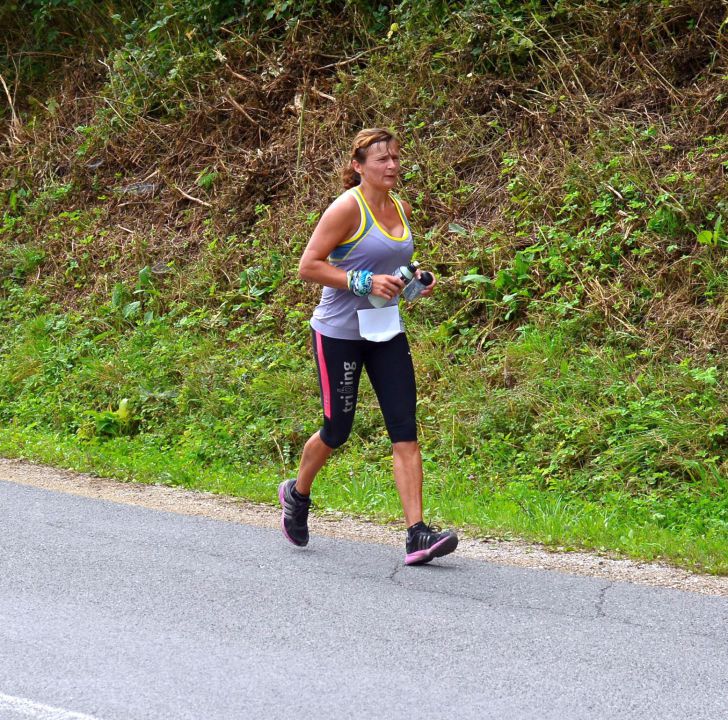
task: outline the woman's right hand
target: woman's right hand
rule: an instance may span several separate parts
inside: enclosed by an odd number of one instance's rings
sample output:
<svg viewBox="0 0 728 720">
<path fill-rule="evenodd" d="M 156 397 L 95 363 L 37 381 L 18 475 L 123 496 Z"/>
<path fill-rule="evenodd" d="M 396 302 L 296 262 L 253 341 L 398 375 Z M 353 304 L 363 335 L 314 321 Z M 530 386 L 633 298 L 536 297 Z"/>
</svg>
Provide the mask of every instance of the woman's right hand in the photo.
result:
<svg viewBox="0 0 728 720">
<path fill-rule="evenodd" d="M 401 279 L 394 276 L 385 274 L 383 275 L 372 275 L 372 290 L 370 294 L 384 298 L 389 301 L 402 292 L 405 284 Z"/>
</svg>

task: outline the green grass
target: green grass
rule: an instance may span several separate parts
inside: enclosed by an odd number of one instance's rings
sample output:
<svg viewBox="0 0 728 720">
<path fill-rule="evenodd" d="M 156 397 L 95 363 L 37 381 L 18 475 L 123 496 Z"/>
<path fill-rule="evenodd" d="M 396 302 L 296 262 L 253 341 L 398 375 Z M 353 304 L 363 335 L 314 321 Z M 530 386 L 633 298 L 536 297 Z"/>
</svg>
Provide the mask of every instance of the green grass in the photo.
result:
<svg viewBox="0 0 728 720">
<path fill-rule="evenodd" d="M 429 519 L 462 529 L 475 536 L 495 536 L 508 539 L 521 538 L 564 550 L 586 549 L 646 560 L 661 559 L 692 570 L 720 574 L 728 574 L 728 543 L 725 520 L 706 531 L 693 526 L 664 527 L 663 520 L 681 498 L 635 502 L 634 497 L 614 495 L 597 502 L 542 491 L 518 480 L 490 489 L 479 478 L 457 471 L 429 472 L 425 485 L 425 502 Z M 277 485 L 284 473 L 280 463 L 266 462 L 236 466 L 222 463 L 203 464 L 195 457 L 180 451 L 160 450 L 155 444 L 139 439 L 119 439 L 79 446 L 74 439 L 37 430 L 2 428 L 0 432 L 0 453 L 6 457 L 16 457 L 122 480 L 182 487 L 274 504 Z M 314 494 L 317 507 L 382 521 L 399 521 L 401 514 L 387 459 L 365 464 L 352 452 L 334 458 L 316 481 Z M 704 510 L 728 516 L 725 502 Z"/>
<path fill-rule="evenodd" d="M 483 355 L 468 339 L 445 336 L 412 308 L 409 319 L 419 383 L 419 426 L 425 472 L 427 518 L 479 534 L 518 537 L 552 546 L 609 551 L 644 559 L 662 558 L 682 566 L 717 573 L 728 573 L 728 500 L 725 458 L 726 437 L 725 390 L 715 357 L 704 363 L 656 361 L 651 353 L 625 347 L 623 337 L 595 336 L 588 318 L 524 326 L 516 338 Z M 67 314 L 36 299 L 45 312 L 38 312 L 31 295 L 15 307 L 17 323 L 6 325 L 0 358 L 0 453 L 134 481 L 170 484 L 273 503 L 278 480 L 293 473 L 305 439 L 318 428 L 320 410 L 313 364 L 305 344 L 276 343 L 266 334 L 231 345 L 223 332 L 188 328 L 179 314 L 125 323 L 97 334 L 84 316 Z M 314 490 L 318 506 L 387 521 L 400 519 L 401 511 L 391 476 L 390 450 L 373 393 L 365 382 L 352 438 L 323 471 Z"/>
</svg>

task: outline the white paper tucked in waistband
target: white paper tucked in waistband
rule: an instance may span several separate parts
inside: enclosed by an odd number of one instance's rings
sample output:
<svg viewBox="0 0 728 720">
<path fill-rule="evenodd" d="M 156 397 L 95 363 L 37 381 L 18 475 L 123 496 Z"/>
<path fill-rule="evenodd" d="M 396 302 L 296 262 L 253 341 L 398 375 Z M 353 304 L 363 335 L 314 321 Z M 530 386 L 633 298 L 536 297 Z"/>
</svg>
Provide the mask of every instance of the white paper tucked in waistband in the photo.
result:
<svg viewBox="0 0 728 720">
<path fill-rule="evenodd" d="M 359 327 L 360 335 L 365 339 L 376 342 L 383 342 L 391 339 L 401 331 L 399 308 L 396 304 L 388 307 L 358 310 Z"/>
</svg>

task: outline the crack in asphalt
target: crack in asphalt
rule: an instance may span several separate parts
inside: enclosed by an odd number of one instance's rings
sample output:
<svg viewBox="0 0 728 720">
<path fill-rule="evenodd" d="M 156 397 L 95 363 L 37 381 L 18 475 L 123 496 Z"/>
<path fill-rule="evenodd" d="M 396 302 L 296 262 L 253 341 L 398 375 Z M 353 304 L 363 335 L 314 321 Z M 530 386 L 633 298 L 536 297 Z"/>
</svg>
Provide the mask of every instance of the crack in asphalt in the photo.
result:
<svg viewBox="0 0 728 720">
<path fill-rule="evenodd" d="M 646 631 L 659 631 L 659 627 L 640 623 L 608 614 L 604 607 L 607 592 L 614 587 L 615 583 L 610 581 L 605 585 L 597 589 L 597 595 L 594 601 L 594 614 L 574 612 L 562 612 L 549 608 L 536 605 L 501 602 L 494 602 L 492 598 L 487 598 L 477 595 L 433 588 L 419 588 L 408 585 L 396 579 L 396 575 L 403 566 L 399 565 L 395 570 L 387 576 L 387 581 L 404 589 L 425 594 L 432 594 L 476 602 L 491 609 L 505 608 L 542 613 L 557 617 L 574 618 L 597 620 L 605 620 Z M 713 640 L 718 639 L 716 634 L 696 632 L 689 630 L 673 631 L 675 636 L 694 637 Z"/>
<path fill-rule="evenodd" d="M 549 607 L 538 604 L 539 596 L 535 597 L 536 603 L 511 602 L 494 588 L 489 595 L 459 591 L 455 582 L 451 588 L 418 587 L 416 582 L 406 582 L 403 577 L 413 579 L 420 574 L 420 581 L 428 572 L 416 569 L 408 569 L 400 558 L 387 568 L 388 561 L 361 564 L 356 570 L 352 567 L 343 567 L 337 563 L 317 563 L 315 554 L 309 559 L 313 562 L 290 563 L 287 570 L 295 573 L 300 571 L 323 576 L 345 578 L 352 580 L 382 580 L 410 592 L 428 594 L 474 602 L 491 609 L 504 608 L 560 617 L 599 621 L 604 620 L 650 632 L 659 632 L 661 628 L 659 616 L 646 623 L 640 622 L 639 608 L 634 612 L 636 619 L 618 617 L 620 609 L 616 604 L 610 613 L 606 604 L 608 590 L 629 583 L 613 580 L 603 580 L 598 588 L 595 582 L 593 599 L 584 599 L 581 605 L 569 605 L 568 599 L 559 607 Z M 178 543 L 186 554 L 204 555 L 222 564 L 216 571 L 233 581 L 239 580 L 238 574 L 230 572 L 224 565 L 225 556 L 211 548 L 200 548 L 196 543 Z M 691 624 L 689 618 L 684 624 L 689 627 L 672 633 L 677 636 L 715 640 L 723 638 L 717 629 L 712 632 L 702 632 L 690 629 L 689 625 L 700 627 L 700 618 L 696 617 Z M 71 533 L 88 532 L 88 522 L 47 520 L 44 524 L 60 533 Z M 248 557 L 243 554 L 235 559 L 239 567 L 260 565 L 260 557 Z M 94 527 L 94 536 L 108 542 L 115 542 L 116 536 Z M 457 566 L 435 564 L 428 569 L 451 571 L 461 569 Z M 400 576 L 400 571 L 406 569 L 406 573 Z M 149 539 L 141 541 L 149 544 Z M 275 528 L 263 528 L 271 531 Z"/>
<path fill-rule="evenodd" d="M 608 618 L 604 605 L 607 591 L 613 587 L 614 582 L 608 582 L 605 586 L 599 589 L 595 604 L 596 618 Z"/>
<path fill-rule="evenodd" d="M 153 512 L 174 513 L 194 518 L 242 524 L 273 530 L 279 527 L 278 509 L 266 504 L 252 503 L 236 498 L 156 485 L 141 485 L 70 472 L 17 460 L 0 458 L 0 484 L 7 482 L 122 505 L 141 507 Z M 498 541 L 486 548 L 482 540 L 464 538 L 459 556 L 502 566 L 550 570 L 575 575 L 728 598 L 728 578 L 693 573 L 656 563 L 638 563 L 617 557 L 595 556 L 586 552 L 572 553 L 546 553 L 542 546 Z M 361 542 L 362 534 L 376 538 L 375 544 L 401 546 L 401 534 L 395 535 L 391 528 L 358 520 L 339 513 L 324 512 L 320 517 L 313 517 L 316 534 L 335 539 Z"/>
</svg>

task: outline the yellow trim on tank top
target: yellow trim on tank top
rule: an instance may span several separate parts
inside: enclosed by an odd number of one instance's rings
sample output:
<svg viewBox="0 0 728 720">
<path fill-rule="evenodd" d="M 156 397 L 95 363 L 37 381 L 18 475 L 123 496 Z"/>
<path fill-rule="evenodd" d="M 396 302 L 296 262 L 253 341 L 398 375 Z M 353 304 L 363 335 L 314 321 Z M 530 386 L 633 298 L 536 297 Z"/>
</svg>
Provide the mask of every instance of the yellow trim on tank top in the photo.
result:
<svg viewBox="0 0 728 720">
<path fill-rule="evenodd" d="M 343 245 L 350 243 L 360 238 L 366 227 L 366 212 L 357 192 L 353 192 L 352 192 L 358 204 L 360 212 L 360 223 L 358 228 L 354 235 L 340 244 Z M 356 190 L 356 188 L 352 188 L 352 191 Z"/>
<path fill-rule="evenodd" d="M 377 227 L 386 237 L 395 241 L 400 242 L 407 240 L 409 236 L 409 228 L 398 203 L 390 193 L 387 193 L 394 203 L 403 225 L 403 235 L 400 237 L 396 237 L 388 233 L 379 223 L 375 215 L 369 206 L 363 194 L 358 187 L 354 187 L 353 189 L 363 202 L 370 214 L 374 223 Z"/>
<path fill-rule="evenodd" d="M 339 248 L 345 245 L 352 244 L 344 256 L 330 260 L 333 263 L 341 262 L 347 258 L 350 253 L 354 250 L 361 240 L 367 224 L 366 219 L 366 211 L 357 193 L 352 191 L 356 189 L 351 187 L 351 191 L 358 205 L 360 212 L 360 223 L 358 228 L 354 235 L 338 244 L 336 247 Z"/>
<path fill-rule="evenodd" d="M 400 198 L 394 192 L 390 191 L 389 195 L 395 203 L 399 213 L 401 219 L 403 223 L 403 227 L 406 228 L 407 232 L 411 235 L 411 229 L 409 221 L 404 210 L 404 207 Z"/>
</svg>

